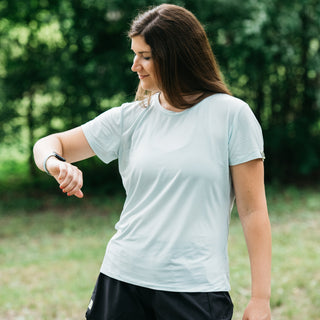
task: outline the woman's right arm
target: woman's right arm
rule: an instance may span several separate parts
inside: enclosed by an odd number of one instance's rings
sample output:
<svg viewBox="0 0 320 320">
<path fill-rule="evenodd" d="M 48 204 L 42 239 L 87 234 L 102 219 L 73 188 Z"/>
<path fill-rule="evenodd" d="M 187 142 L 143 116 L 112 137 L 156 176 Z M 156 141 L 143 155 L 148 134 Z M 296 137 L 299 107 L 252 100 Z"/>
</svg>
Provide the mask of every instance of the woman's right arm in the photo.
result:
<svg viewBox="0 0 320 320">
<path fill-rule="evenodd" d="M 49 155 L 55 152 L 65 158 L 67 162 L 63 162 L 54 157 L 49 157 L 46 162 L 46 167 L 49 172 L 58 182 L 63 192 L 67 193 L 68 196 L 74 195 L 81 199 L 84 196 L 81 190 L 83 183 L 82 172 L 75 166 L 71 164 L 71 163 L 86 159 L 95 155 L 94 151 L 91 148 L 83 132 L 81 126 L 67 131 L 50 135 L 39 140 L 34 146 L 34 159 L 37 166 L 40 170 L 45 171 L 44 166 L 44 162 Z"/>
</svg>

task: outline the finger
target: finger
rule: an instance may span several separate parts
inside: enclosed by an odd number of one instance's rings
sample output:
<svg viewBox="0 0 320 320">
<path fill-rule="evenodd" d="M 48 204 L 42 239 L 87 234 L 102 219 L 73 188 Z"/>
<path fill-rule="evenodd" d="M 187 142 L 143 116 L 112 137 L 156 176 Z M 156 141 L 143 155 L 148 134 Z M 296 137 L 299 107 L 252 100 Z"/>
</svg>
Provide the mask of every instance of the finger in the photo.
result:
<svg viewBox="0 0 320 320">
<path fill-rule="evenodd" d="M 83 177 L 82 172 L 81 170 L 77 170 L 79 171 L 78 182 L 79 191 L 78 189 L 74 194 L 75 196 L 79 198 L 83 198 L 83 196 L 84 196 L 82 191 L 81 189 L 83 185 Z"/>
<path fill-rule="evenodd" d="M 79 198 L 83 198 L 84 195 L 82 191 L 80 190 L 78 190 L 74 195 Z"/>
<path fill-rule="evenodd" d="M 60 185 L 61 187 L 61 185 L 64 181 L 67 175 L 68 169 L 67 171 L 67 166 L 66 164 L 61 162 L 59 165 L 59 174 L 57 178 L 57 180 Z"/>
<path fill-rule="evenodd" d="M 70 190 L 74 188 L 77 183 L 77 177 L 78 171 L 76 167 L 71 165 L 72 164 L 68 164 L 62 168 L 62 172 L 60 178 L 60 188 L 64 190 L 65 192 L 69 192 Z"/>
<path fill-rule="evenodd" d="M 75 185 L 75 187 L 68 191 L 64 190 L 62 191 L 67 192 L 68 197 L 69 196 L 76 195 L 76 196 L 83 197 L 83 194 L 81 190 L 82 186 L 82 183 L 80 184 Z"/>
<path fill-rule="evenodd" d="M 60 187 L 65 194 L 66 192 L 68 196 L 76 195 L 79 199 L 83 197 L 83 193 L 81 190 L 83 184 L 82 171 L 77 168 L 77 167 L 67 163 L 61 163 L 59 167 L 60 172 L 58 177 L 57 178 L 58 182 L 60 183 Z"/>
<path fill-rule="evenodd" d="M 65 174 L 63 175 L 61 175 L 60 179 L 59 183 L 60 181 L 60 188 L 63 189 L 64 192 L 67 192 L 67 190 L 65 190 L 70 184 L 72 182 L 73 178 L 69 168 L 66 168 Z"/>
<path fill-rule="evenodd" d="M 63 187 L 63 191 L 68 193 L 68 195 L 72 195 L 82 188 L 83 182 L 82 177 L 82 173 L 78 168 L 74 167 L 73 167 L 70 173 L 71 179 L 72 180 L 68 180 L 68 182 L 65 187 L 63 182 L 63 184 L 61 184 L 61 187 Z"/>
</svg>

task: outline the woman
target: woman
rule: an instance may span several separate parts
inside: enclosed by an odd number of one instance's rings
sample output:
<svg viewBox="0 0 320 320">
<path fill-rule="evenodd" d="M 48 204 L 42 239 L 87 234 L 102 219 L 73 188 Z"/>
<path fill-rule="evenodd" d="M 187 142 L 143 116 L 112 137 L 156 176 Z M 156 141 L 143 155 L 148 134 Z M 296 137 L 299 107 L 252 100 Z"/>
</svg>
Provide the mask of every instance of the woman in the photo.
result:
<svg viewBox="0 0 320 320">
<path fill-rule="evenodd" d="M 129 35 L 134 56 L 132 71 L 137 73 L 140 80 L 136 101 L 107 111 L 83 126 L 64 132 L 51 135 L 40 140 L 35 144 L 34 154 L 37 167 L 53 176 L 58 182 L 64 193 L 82 198 L 82 173 L 73 163 L 96 155 L 106 163 L 118 158 L 120 171 L 127 196 L 120 219 L 116 226 L 117 232 L 109 242 L 96 286 L 86 315 L 88 319 L 156 319 L 171 320 L 178 319 L 193 320 L 212 319 L 219 320 L 232 318 L 233 306 L 228 292 L 230 288 L 227 249 L 229 218 L 235 195 L 238 210 L 248 248 L 251 266 L 252 288 L 251 300 L 244 312 L 243 319 L 254 320 L 270 319 L 270 305 L 271 234 L 264 189 L 263 172 L 263 141 L 260 127 L 247 104 L 231 95 L 223 82 L 204 30 L 194 15 L 185 9 L 174 5 L 163 4 L 141 14 L 133 21 Z"/>
</svg>

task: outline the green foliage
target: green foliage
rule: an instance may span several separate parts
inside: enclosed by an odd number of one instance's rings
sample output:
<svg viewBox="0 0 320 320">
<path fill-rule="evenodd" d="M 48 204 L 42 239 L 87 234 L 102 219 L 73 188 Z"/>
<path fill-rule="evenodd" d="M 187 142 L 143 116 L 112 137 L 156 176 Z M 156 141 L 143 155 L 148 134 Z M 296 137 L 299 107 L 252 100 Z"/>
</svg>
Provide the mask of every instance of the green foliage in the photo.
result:
<svg viewBox="0 0 320 320">
<path fill-rule="evenodd" d="M 36 175 L 31 155 L 32 146 L 37 139 L 49 133 L 68 129 L 81 124 L 107 109 L 133 99 L 138 81 L 130 69 L 131 63 L 130 43 L 126 35 L 130 22 L 139 10 L 166 1 L 134 0 L 121 1 L 87 0 L 62 0 L 52 1 L 44 0 L 22 1 L 1 0 L 0 7 L 0 141 L 2 145 L 23 144 L 23 153 L 29 155 L 26 159 L 31 174 Z M 319 39 L 320 23 L 320 2 L 315 0 L 252 0 L 244 1 L 204 0 L 198 1 L 178 0 L 173 2 L 186 7 L 196 14 L 205 27 L 225 78 L 234 95 L 246 100 L 253 109 L 264 130 L 267 159 L 266 164 L 266 175 L 268 180 L 289 181 L 310 179 L 320 175 L 320 93 L 319 89 L 320 69 L 320 43 Z"/>
</svg>

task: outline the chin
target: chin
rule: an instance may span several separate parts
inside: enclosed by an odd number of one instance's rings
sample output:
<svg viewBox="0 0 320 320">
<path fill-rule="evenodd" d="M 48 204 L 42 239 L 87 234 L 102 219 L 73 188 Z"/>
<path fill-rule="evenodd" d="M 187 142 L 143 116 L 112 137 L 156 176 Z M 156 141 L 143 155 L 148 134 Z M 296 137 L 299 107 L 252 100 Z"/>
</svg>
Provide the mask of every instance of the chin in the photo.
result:
<svg viewBox="0 0 320 320">
<path fill-rule="evenodd" d="M 140 83 L 140 85 L 143 90 L 150 91 L 158 91 L 158 88 L 155 86 L 146 84 L 145 82 L 144 84 L 142 80 Z"/>
<path fill-rule="evenodd" d="M 141 84 L 142 89 L 148 91 L 152 91 L 152 87 L 151 89 L 150 86 L 145 85 Z"/>
</svg>

